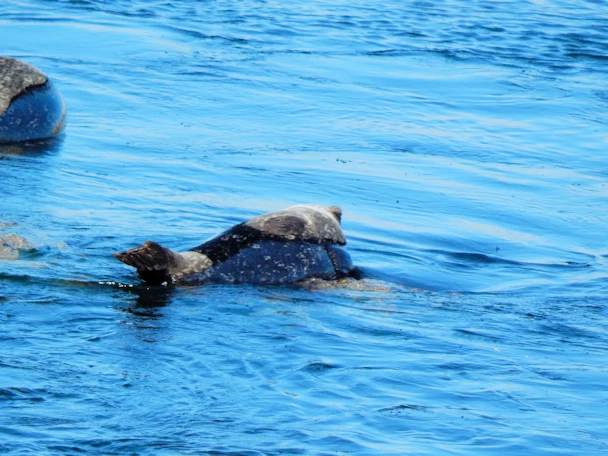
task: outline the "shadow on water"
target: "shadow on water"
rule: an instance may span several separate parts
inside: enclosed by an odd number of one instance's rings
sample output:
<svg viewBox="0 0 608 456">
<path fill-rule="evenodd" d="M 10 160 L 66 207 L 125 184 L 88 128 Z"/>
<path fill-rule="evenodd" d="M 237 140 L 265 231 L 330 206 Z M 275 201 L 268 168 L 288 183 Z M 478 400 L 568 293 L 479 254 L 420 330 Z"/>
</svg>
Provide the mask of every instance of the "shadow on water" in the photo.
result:
<svg viewBox="0 0 608 456">
<path fill-rule="evenodd" d="M 38 140 L 26 141 L 15 143 L 0 143 L 0 159 L 10 156 L 40 156 L 56 154 L 62 149 L 65 138 L 65 132 L 55 137 Z"/>
</svg>

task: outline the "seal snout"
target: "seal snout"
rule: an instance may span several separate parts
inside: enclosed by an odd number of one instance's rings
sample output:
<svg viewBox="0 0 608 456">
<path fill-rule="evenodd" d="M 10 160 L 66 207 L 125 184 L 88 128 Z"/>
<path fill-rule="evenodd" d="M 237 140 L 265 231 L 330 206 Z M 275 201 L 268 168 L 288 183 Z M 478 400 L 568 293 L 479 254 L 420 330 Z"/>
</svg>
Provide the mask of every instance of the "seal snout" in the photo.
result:
<svg viewBox="0 0 608 456">
<path fill-rule="evenodd" d="M 126 251 L 113 254 L 117 259 L 126 264 L 134 267 L 139 271 L 157 271 L 169 268 L 169 257 L 165 248 L 158 244 L 152 241 L 146 241 L 143 245 Z"/>
</svg>

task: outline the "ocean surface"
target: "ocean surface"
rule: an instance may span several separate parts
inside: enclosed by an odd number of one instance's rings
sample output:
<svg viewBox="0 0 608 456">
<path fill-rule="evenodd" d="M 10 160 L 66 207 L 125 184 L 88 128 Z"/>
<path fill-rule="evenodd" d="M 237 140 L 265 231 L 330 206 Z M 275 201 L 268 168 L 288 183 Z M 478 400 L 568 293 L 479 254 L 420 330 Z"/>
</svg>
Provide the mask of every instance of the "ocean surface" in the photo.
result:
<svg viewBox="0 0 608 456">
<path fill-rule="evenodd" d="M 0 156 L 0 454 L 19 455 L 595 455 L 608 452 L 608 5 L 601 0 L 445 1 L 104 0 L 8 0 L 0 3 L 0 53 L 34 64 L 53 79 L 68 104 L 68 124 L 64 136 L 39 148 L 3 147 Z M 216 285 L 170 289 L 147 287 L 111 254 L 152 239 L 176 250 L 190 248 L 248 217 L 302 203 L 341 206 L 350 255 L 368 277 L 360 282 L 285 286 Z"/>
</svg>

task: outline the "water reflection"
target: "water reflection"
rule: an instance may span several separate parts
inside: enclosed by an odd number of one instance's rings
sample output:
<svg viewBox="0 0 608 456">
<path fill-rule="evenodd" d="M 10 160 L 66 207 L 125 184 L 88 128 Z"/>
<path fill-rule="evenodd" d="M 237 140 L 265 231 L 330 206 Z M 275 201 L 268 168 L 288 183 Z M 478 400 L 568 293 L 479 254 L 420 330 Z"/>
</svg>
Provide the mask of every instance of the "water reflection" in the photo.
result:
<svg viewBox="0 0 608 456">
<path fill-rule="evenodd" d="M 126 311 L 135 315 L 142 316 L 159 316 L 158 310 L 171 304 L 173 297 L 175 294 L 175 289 L 169 287 L 159 286 L 149 286 L 137 285 L 132 287 L 119 289 L 126 292 L 129 296 L 128 301 L 129 306 L 127 307 Z"/>
<path fill-rule="evenodd" d="M 59 152 L 63 146 L 65 138 L 65 134 L 61 134 L 55 137 L 38 140 L 25 141 L 16 143 L 4 144 L 0 144 L 0 159 L 2 159 L 6 156 L 39 156 L 55 154 Z"/>
</svg>

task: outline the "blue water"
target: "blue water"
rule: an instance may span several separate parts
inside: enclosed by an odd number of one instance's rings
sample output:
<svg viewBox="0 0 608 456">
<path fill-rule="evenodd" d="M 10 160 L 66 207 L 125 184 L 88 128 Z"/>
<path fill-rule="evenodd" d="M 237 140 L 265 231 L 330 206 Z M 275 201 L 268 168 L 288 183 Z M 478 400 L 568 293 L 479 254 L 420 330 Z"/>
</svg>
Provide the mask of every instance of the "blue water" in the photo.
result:
<svg viewBox="0 0 608 456">
<path fill-rule="evenodd" d="M 64 137 L 36 151 L 5 147 L 0 153 L 0 326 L 0 453 L 15 455 L 172 455 L 385 454 L 575 455 L 608 453 L 608 367 L 608 210 L 608 7 L 602 1 L 564 0 L 496 1 L 336 1 L 14 0 L 0 3 L 0 53 L 28 61 L 51 76 L 67 100 L 68 124 Z M 204 286 L 161 291 L 140 286 L 133 272 L 110 255 L 150 239 L 176 249 L 188 248 L 249 217 L 300 203 L 340 205 L 351 258 L 369 275 L 362 283 L 338 286 Z"/>
</svg>

